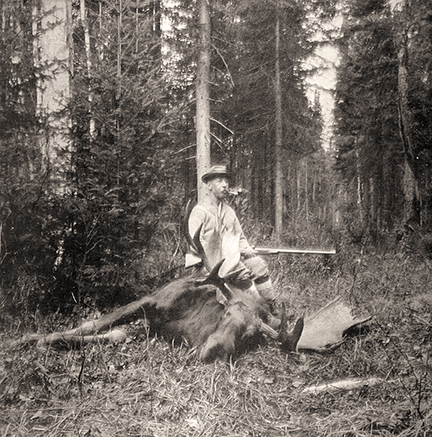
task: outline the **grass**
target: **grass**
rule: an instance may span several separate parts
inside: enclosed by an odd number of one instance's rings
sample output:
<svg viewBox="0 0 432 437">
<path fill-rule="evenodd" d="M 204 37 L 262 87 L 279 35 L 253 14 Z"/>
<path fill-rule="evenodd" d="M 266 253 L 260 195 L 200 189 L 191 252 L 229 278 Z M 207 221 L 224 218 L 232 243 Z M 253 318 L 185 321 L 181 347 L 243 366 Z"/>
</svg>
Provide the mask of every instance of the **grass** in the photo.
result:
<svg viewBox="0 0 432 437">
<path fill-rule="evenodd" d="M 432 318 L 432 274 L 429 259 L 395 253 L 384 255 L 375 253 L 348 260 L 339 255 L 326 264 L 321 257 L 279 256 L 271 260 L 275 283 L 292 316 L 315 311 L 340 293 L 374 317 L 367 327 L 348 336 L 343 345 L 331 353 L 323 355 L 313 353 L 283 354 L 273 342 L 261 345 L 255 350 L 239 357 L 235 362 L 205 365 L 197 361 L 186 346 L 174 346 L 163 339 L 149 337 L 144 326 L 126 343 L 114 345 L 88 345 L 82 350 L 49 350 L 40 352 L 30 345 L 11 352 L 2 346 L 0 354 L 0 436 L 9 436 L 232 436 L 432 436 L 432 383 L 431 352 Z M 308 394 L 301 393 L 304 388 L 329 381 L 371 377 L 380 378 L 380 384 L 346 390 Z M 8 331 L 2 334 L 2 341 L 19 334 L 18 321 L 11 321 Z M 41 319 L 38 330 L 47 330 Z"/>
</svg>

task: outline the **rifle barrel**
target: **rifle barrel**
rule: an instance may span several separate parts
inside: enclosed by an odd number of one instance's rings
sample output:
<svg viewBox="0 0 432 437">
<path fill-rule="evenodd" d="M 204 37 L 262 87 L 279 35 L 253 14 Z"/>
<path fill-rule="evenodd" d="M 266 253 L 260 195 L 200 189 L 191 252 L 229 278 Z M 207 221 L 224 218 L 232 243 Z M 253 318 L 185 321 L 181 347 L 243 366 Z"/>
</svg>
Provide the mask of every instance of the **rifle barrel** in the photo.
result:
<svg viewBox="0 0 432 437">
<path fill-rule="evenodd" d="M 265 248 L 261 248 L 258 247 L 254 248 L 257 253 L 262 255 L 271 254 L 287 253 L 296 254 L 317 254 L 332 255 L 336 254 L 336 250 L 335 249 L 325 250 L 318 250 L 296 249 L 287 249 Z"/>
</svg>

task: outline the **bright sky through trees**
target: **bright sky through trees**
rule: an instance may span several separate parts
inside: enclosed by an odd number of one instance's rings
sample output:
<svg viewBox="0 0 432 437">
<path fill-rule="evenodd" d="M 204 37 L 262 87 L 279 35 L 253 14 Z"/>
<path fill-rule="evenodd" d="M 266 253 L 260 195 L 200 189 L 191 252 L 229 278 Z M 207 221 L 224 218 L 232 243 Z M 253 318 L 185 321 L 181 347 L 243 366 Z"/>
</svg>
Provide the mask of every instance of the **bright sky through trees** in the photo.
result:
<svg viewBox="0 0 432 437">
<path fill-rule="evenodd" d="M 322 42 L 315 50 L 314 56 L 309 58 L 306 63 L 307 67 L 314 72 L 306 77 L 306 81 L 308 88 L 307 94 L 312 104 L 317 94 L 321 105 L 324 123 L 322 139 L 322 144 L 325 150 L 331 149 L 332 134 L 334 99 L 333 94 L 336 84 L 336 70 L 339 60 L 339 55 L 337 47 L 331 41 L 324 42 L 329 39 L 321 34 L 317 34 L 314 39 Z M 343 18 L 340 12 L 330 23 L 324 25 L 327 30 L 332 30 L 336 35 L 341 27 Z"/>
</svg>

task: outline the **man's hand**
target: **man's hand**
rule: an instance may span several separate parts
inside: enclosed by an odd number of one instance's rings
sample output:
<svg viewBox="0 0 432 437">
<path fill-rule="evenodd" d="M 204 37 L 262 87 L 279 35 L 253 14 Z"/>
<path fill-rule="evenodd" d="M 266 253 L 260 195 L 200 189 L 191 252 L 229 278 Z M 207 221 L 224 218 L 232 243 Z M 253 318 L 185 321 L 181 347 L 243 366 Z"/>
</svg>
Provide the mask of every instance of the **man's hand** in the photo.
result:
<svg viewBox="0 0 432 437">
<path fill-rule="evenodd" d="M 241 253 L 244 258 L 247 259 L 252 258 L 256 256 L 257 256 L 257 252 L 253 247 L 250 247 L 243 249 Z"/>
</svg>

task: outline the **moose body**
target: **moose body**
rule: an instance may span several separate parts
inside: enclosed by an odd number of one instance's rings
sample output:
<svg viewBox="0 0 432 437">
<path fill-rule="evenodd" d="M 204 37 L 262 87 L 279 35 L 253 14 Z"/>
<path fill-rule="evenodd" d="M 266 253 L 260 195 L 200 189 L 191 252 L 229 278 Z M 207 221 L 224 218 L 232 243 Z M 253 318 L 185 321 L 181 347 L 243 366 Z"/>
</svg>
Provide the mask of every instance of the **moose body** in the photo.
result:
<svg viewBox="0 0 432 437">
<path fill-rule="evenodd" d="M 212 285 L 200 285 L 196 283 L 196 278 L 185 278 L 169 284 L 154 295 L 152 305 L 146 304 L 146 315 L 153 330 L 176 340 L 186 340 L 192 347 L 196 347 L 200 352 L 200 358 L 207 363 L 216 360 L 226 360 L 235 353 L 236 349 L 241 349 L 258 335 L 262 324 L 259 314 L 262 310 L 260 306 L 251 306 L 240 300 L 229 299 L 224 305 L 217 300 L 217 288 Z"/>
<path fill-rule="evenodd" d="M 147 320 L 151 330 L 173 340 L 185 341 L 199 352 L 200 359 L 205 362 L 224 361 L 240 350 L 250 347 L 263 333 L 280 342 L 284 349 L 294 350 L 302 331 L 302 320 L 301 318 L 292 332 L 288 332 L 284 323 L 271 317 L 266 302 L 259 296 L 246 296 L 235 290 L 230 291 L 222 286 L 222 292 L 225 297 L 222 304 L 216 294 L 221 285 L 217 274 L 218 267 L 205 279 L 188 276 L 173 281 L 155 292 L 116 310 L 96 320 L 88 321 L 78 327 L 68 331 L 49 334 L 33 334 L 25 336 L 11 344 L 12 347 L 22 343 L 38 343 L 39 347 L 58 344 L 80 344 L 99 341 L 117 341 L 125 339 L 126 333 L 116 330 L 105 333 L 104 332 L 118 326 L 140 318 Z M 269 317 L 280 326 L 279 333 L 266 323 Z"/>
<path fill-rule="evenodd" d="M 178 279 L 153 293 L 116 310 L 96 320 L 83 323 L 80 327 L 64 332 L 59 332 L 47 335 L 29 335 L 14 343 L 37 342 L 39 346 L 58 343 L 69 343 L 80 344 L 88 342 L 118 340 L 123 339 L 127 334 L 119 330 L 103 335 L 104 331 L 137 318 L 146 318 L 152 330 L 175 340 L 184 340 L 199 351 L 200 358 L 205 362 L 220 360 L 226 360 L 238 351 L 255 342 L 260 335 L 264 334 L 280 342 L 284 350 L 295 350 L 303 329 L 303 318 L 299 319 L 292 332 L 288 332 L 285 317 L 278 319 L 271 314 L 268 303 L 257 291 L 243 290 L 227 283 L 226 277 L 221 277 L 220 271 L 230 272 L 227 266 L 235 266 L 240 255 L 233 251 L 232 259 L 209 258 L 202 247 L 200 240 L 201 226 L 192 238 L 188 237 L 189 243 L 202 258 L 204 266 L 210 274 L 200 278 L 193 275 Z M 236 242 L 235 235 L 227 241 Z M 216 233 L 213 237 L 216 243 L 219 237 Z"/>
<path fill-rule="evenodd" d="M 268 303 L 255 287 L 245 289 L 236 287 L 230 279 L 238 272 L 241 255 L 239 251 L 238 234 L 229 232 L 226 228 L 221 234 L 222 225 L 207 235 L 205 251 L 201 241 L 202 224 L 192 236 L 186 231 L 186 238 L 191 248 L 202 262 L 202 271 L 210 272 L 202 277 L 191 275 L 175 280 L 155 292 L 116 310 L 96 320 L 88 321 L 75 329 L 49 334 L 30 334 L 10 343 L 12 347 L 24 343 L 36 343 L 40 346 L 59 344 L 71 344 L 79 345 L 92 342 L 113 341 L 123 340 L 127 335 L 124 331 L 110 329 L 135 319 L 144 318 L 148 321 L 151 330 L 175 340 L 185 341 L 198 351 L 200 359 L 205 362 L 223 361 L 256 343 L 258 338 L 264 334 L 280 343 L 282 349 L 286 351 L 301 349 L 327 351 L 341 344 L 345 330 L 370 320 L 370 316 L 359 318 L 353 315 L 350 307 L 337 298 L 304 322 L 303 317 L 299 318 L 292 330 L 288 332 L 283 302 L 281 318 L 277 318 L 272 314 Z M 186 230 L 191 206 L 188 204 L 184 225 Z"/>
</svg>

